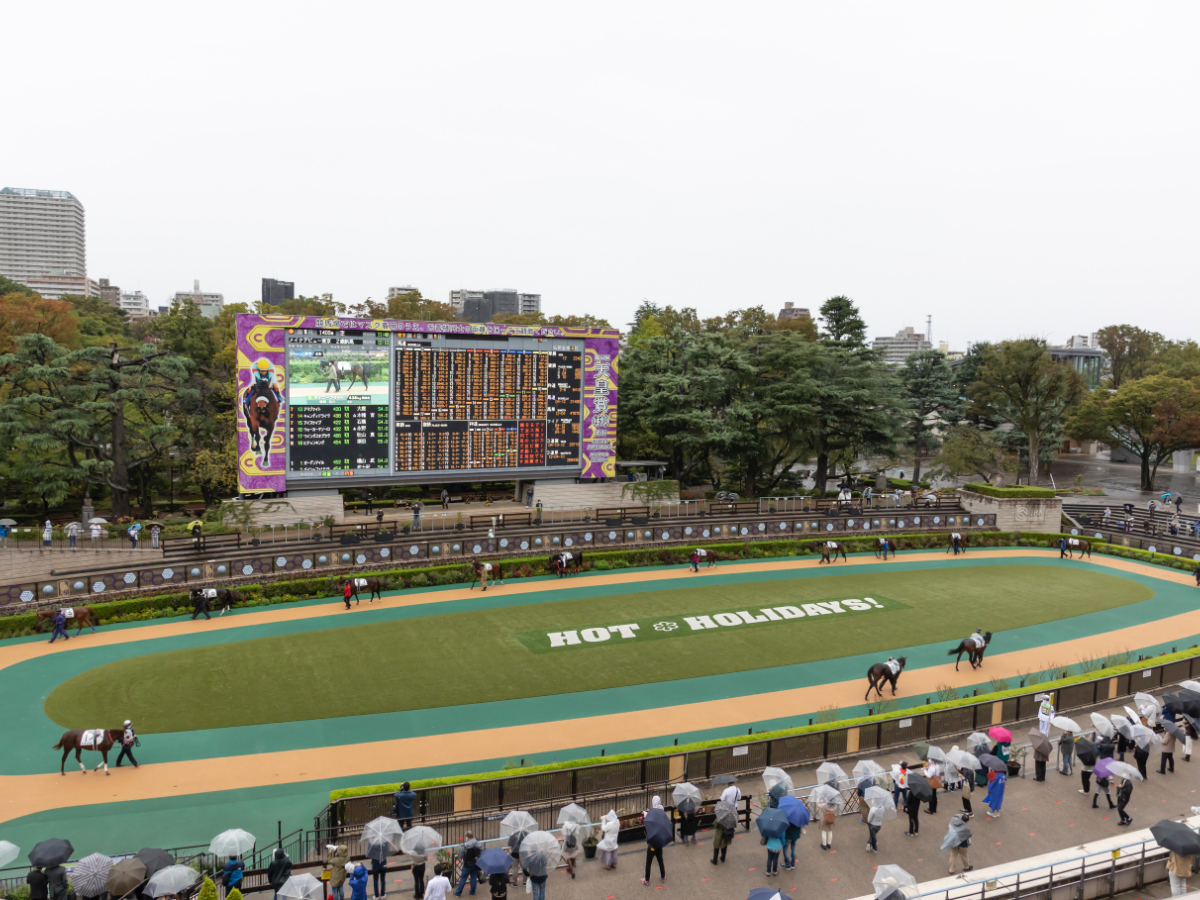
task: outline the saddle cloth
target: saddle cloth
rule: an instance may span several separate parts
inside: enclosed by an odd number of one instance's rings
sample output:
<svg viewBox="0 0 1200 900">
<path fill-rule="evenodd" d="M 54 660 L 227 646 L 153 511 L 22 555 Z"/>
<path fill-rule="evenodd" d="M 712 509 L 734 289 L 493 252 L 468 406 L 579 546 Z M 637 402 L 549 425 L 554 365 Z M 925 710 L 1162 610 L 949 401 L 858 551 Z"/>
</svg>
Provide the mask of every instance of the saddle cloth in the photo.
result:
<svg viewBox="0 0 1200 900">
<path fill-rule="evenodd" d="M 354 578 L 354 587 L 367 587 L 367 579 L 363 578 Z"/>
<path fill-rule="evenodd" d="M 68 607 L 61 610 L 65 618 L 70 619 L 75 618 L 74 608 Z"/>
<path fill-rule="evenodd" d="M 1076 547 L 1080 545 L 1079 539 L 1071 538 L 1067 540 L 1069 546 Z"/>
<path fill-rule="evenodd" d="M 704 549 L 696 549 L 696 553 L 698 557 L 703 558 L 707 556 L 707 551 Z"/>
<path fill-rule="evenodd" d="M 900 665 L 898 661 L 894 660 L 890 660 L 886 663 L 886 667 L 890 670 L 892 674 L 898 674 L 900 670 Z"/>
<path fill-rule="evenodd" d="M 560 557 L 563 562 L 570 562 L 573 558 L 572 553 L 568 552 L 563 552 Z"/>
<path fill-rule="evenodd" d="M 206 599 L 217 599 L 217 589 L 209 588 L 202 590 L 202 596 Z"/>
<path fill-rule="evenodd" d="M 985 639 L 981 636 L 975 636 L 973 635 L 971 639 L 975 644 L 978 649 L 983 649 L 986 645 Z"/>
<path fill-rule="evenodd" d="M 103 743 L 104 737 L 106 733 L 104 729 L 95 729 L 93 730 L 85 730 L 81 737 L 81 746 L 85 748 L 93 748 L 99 744 Z"/>
<path fill-rule="evenodd" d="M 829 541 L 827 544 L 827 548 L 832 550 L 833 549 L 837 549 L 838 545 L 837 542 Z"/>
<path fill-rule="evenodd" d="M 493 567 L 491 563 L 483 563 L 483 569 L 488 572 L 492 571 Z"/>
<path fill-rule="evenodd" d="M 957 540 L 961 540 L 961 534 L 959 533 L 952 533 L 951 535 L 952 539 Z"/>
<path fill-rule="evenodd" d="M 337 371 L 342 372 L 347 372 L 351 370 L 352 364 L 348 362 L 342 361 L 336 362 L 336 367 Z"/>
</svg>

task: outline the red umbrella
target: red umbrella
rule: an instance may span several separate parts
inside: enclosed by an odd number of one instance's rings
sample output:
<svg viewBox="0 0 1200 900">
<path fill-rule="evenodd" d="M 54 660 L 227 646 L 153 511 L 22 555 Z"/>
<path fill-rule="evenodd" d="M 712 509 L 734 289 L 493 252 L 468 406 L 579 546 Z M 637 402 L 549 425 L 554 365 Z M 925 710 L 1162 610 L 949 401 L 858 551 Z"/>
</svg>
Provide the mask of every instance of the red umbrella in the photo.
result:
<svg viewBox="0 0 1200 900">
<path fill-rule="evenodd" d="M 1003 743 L 1012 741 L 1012 733 L 1007 729 L 1001 726 L 994 726 L 989 729 L 988 734 L 993 740 Z"/>
</svg>

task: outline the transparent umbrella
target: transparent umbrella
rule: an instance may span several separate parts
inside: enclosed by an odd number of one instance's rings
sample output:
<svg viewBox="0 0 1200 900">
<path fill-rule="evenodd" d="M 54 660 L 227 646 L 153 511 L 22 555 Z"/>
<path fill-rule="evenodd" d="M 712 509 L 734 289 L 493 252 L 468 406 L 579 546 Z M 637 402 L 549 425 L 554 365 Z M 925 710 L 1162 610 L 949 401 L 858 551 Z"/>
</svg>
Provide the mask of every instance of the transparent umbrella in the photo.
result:
<svg viewBox="0 0 1200 900">
<path fill-rule="evenodd" d="M 397 820 L 381 816 L 367 823 L 360 839 L 360 850 L 370 858 L 380 860 L 385 859 L 389 852 L 393 853 L 399 850 L 401 839 L 403 832 Z M 370 852 L 374 847 L 375 853 Z"/>
<path fill-rule="evenodd" d="M 993 743 L 991 739 L 985 734 L 978 732 L 974 732 L 969 735 L 967 739 L 968 748 L 972 754 L 977 756 L 981 753 L 986 752 L 990 749 Z"/>
<path fill-rule="evenodd" d="M 256 844 L 255 836 L 241 829 L 230 829 L 219 834 L 211 840 L 209 852 L 219 857 L 226 858 L 233 856 L 240 857 L 250 852 Z"/>
<path fill-rule="evenodd" d="M 694 812 L 703 801 L 703 795 L 699 788 L 688 782 L 684 782 L 675 787 L 672 794 L 672 804 L 684 812 Z"/>
<path fill-rule="evenodd" d="M 531 814 L 522 810 L 514 810 L 506 815 L 500 822 L 500 836 L 506 838 L 516 833 L 531 834 L 539 829 L 538 823 Z"/>
<path fill-rule="evenodd" d="M 577 804 L 572 803 L 562 808 L 559 813 L 556 824 L 561 825 L 571 822 L 578 826 L 577 835 L 579 841 L 585 841 L 593 834 L 593 827 L 590 823 L 590 818 L 586 810 Z M 675 792 L 678 792 L 678 785 Z M 676 801 L 675 806 L 679 805 Z"/>
<path fill-rule="evenodd" d="M 1064 716 L 1056 716 L 1051 719 L 1051 726 L 1067 732 L 1078 733 L 1082 731 L 1081 727 L 1074 720 Z"/>
<path fill-rule="evenodd" d="M 928 760 L 944 764 L 948 761 L 947 754 L 938 747 L 931 744 L 928 749 Z"/>
<path fill-rule="evenodd" d="M 830 785 L 837 788 L 843 780 L 849 779 L 847 775 L 841 767 L 835 763 L 826 762 L 817 767 L 817 781 L 823 785 Z"/>
<path fill-rule="evenodd" d="M 70 879 L 76 895 L 80 897 L 98 897 L 105 892 L 107 879 L 113 867 L 113 860 L 104 854 L 94 853 L 80 860 L 69 872 Z"/>
<path fill-rule="evenodd" d="M 896 806 L 891 792 L 881 787 L 873 786 L 866 789 L 863 800 L 872 808 L 882 808 L 884 821 L 896 818 Z"/>
<path fill-rule="evenodd" d="M 715 819 L 727 833 L 733 832 L 736 828 L 737 824 L 737 810 L 735 806 L 725 801 L 720 801 L 716 803 L 714 810 Z"/>
<path fill-rule="evenodd" d="M 808 798 L 818 807 L 822 807 L 836 808 L 841 805 L 842 801 L 841 793 L 835 788 L 827 784 L 821 784 L 814 788 Z"/>
<path fill-rule="evenodd" d="M 400 849 L 402 853 L 415 858 L 427 858 L 437 853 L 442 848 L 442 838 L 440 834 L 428 826 L 417 825 L 404 832 L 401 839 Z"/>
<path fill-rule="evenodd" d="M 1111 716 L 1112 723 L 1117 732 L 1127 738 L 1132 738 L 1132 722 L 1124 716 L 1116 714 Z M 1140 723 L 1140 716 L 1137 721 Z"/>
<path fill-rule="evenodd" d="M 152 876 L 143 892 L 147 896 L 154 898 L 177 894 L 196 883 L 199 879 L 199 872 L 189 866 L 177 865 L 172 865 L 161 870 Z"/>
<path fill-rule="evenodd" d="M 763 772 L 762 777 L 765 786 L 768 792 L 777 785 L 784 785 L 787 793 L 794 789 L 794 784 L 790 776 L 782 769 L 775 767 L 766 767 Z"/>
<path fill-rule="evenodd" d="M 1200 693 L 1200 682 L 1190 680 L 1180 681 L 1179 686 L 1184 689 Z"/>
<path fill-rule="evenodd" d="M 1156 710 L 1161 708 L 1161 705 L 1157 699 L 1148 693 L 1142 692 L 1137 692 L 1134 696 L 1134 706 L 1140 709 L 1147 707 L 1152 707 Z"/>
<path fill-rule="evenodd" d="M 898 889 L 906 896 L 915 896 L 917 892 L 916 888 L 917 884 L 915 877 L 899 866 L 891 865 L 880 865 L 876 871 L 872 883 L 878 897 L 890 889 Z"/>
<path fill-rule="evenodd" d="M 983 768 L 983 766 L 976 755 L 957 749 L 953 749 L 947 753 L 947 759 L 950 764 L 961 770 L 963 769 L 976 770 Z"/>
<path fill-rule="evenodd" d="M 531 833 L 522 841 L 519 854 L 522 868 L 532 876 L 546 876 L 562 862 L 561 844 L 554 835 L 544 831 L 536 831 Z"/>
<path fill-rule="evenodd" d="M 20 855 L 20 848 L 8 841 L 0 841 L 0 868 L 6 867 Z"/>
<path fill-rule="evenodd" d="M 1108 769 L 1111 774 L 1120 777 L 1135 781 L 1143 781 L 1144 779 L 1140 772 L 1136 767 L 1126 763 L 1118 761 L 1111 761 L 1108 765 Z"/>
<path fill-rule="evenodd" d="M 1090 717 L 1097 732 L 1104 737 L 1115 737 L 1115 729 L 1111 721 L 1100 713 L 1091 713 Z"/>
<path fill-rule="evenodd" d="M 864 778 L 869 778 L 876 779 L 886 775 L 885 771 L 882 766 L 869 759 L 857 761 L 852 770 L 852 775 L 855 780 L 860 781 Z"/>
<path fill-rule="evenodd" d="M 1134 725 L 1131 730 L 1131 738 L 1137 745 L 1143 749 L 1147 749 L 1152 745 L 1156 746 L 1160 744 L 1161 740 L 1156 732 L 1146 727 L 1139 725 Z"/>
<path fill-rule="evenodd" d="M 278 895 L 281 900 L 324 900 L 324 891 L 322 882 L 308 872 L 300 875 L 294 875 L 288 878 L 280 889 Z"/>
</svg>

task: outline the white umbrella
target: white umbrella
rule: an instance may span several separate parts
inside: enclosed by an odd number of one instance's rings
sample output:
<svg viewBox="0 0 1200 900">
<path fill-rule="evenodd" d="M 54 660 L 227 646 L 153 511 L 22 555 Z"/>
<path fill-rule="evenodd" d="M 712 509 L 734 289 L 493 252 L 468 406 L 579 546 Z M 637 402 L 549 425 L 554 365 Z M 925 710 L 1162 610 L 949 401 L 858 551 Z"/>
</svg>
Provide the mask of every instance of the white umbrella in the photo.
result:
<svg viewBox="0 0 1200 900">
<path fill-rule="evenodd" d="M 98 517 L 95 517 L 89 520 L 89 524 L 106 524 L 108 523 L 106 519 Z"/>
<path fill-rule="evenodd" d="M 1064 716 L 1056 716 L 1051 719 L 1051 725 L 1064 731 L 1074 733 L 1079 733 L 1082 729 L 1074 720 Z"/>
<path fill-rule="evenodd" d="M 360 850 L 370 858 L 384 860 L 389 852 L 393 853 L 399 850 L 401 839 L 403 832 L 397 820 L 381 816 L 367 823 L 360 839 Z"/>
<path fill-rule="evenodd" d="M 416 858 L 426 858 L 437 853 L 442 848 L 442 836 L 429 826 L 417 825 L 404 832 L 401 838 L 400 851 L 407 855 Z"/>
<path fill-rule="evenodd" d="M 293 875 L 286 880 L 277 894 L 281 900 L 324 900 L 324 888 L 322 882 L 309 873 L 305 873 L 298 875 Z"/>
<path fill-rule="evenodd" d="M 1113 726 L 1116 728 L 1117 732 L 1127 738 L 1132 738 L 1131 730 L 1133 723 L 1124 716 L 1118 715 L 1112 715 L 1111 719 Z M 1134 720 L 1140 724 L 1140 716 Z"/>
<path fill-rule="evenodd" d="M 241 857 L 252 850 L 257 842 L 255 836 L 241 829 L 230 829 L 219 834 L 210 843 L 209 852 L 219 857 L 227 858 L 233 856 Z"/>
<path fill-rule="evenodd" d="M 1151 706 L 1157 709 L 1161 708 L 1161 704 L 1156 698 L 1149 694 L 1144 692 L 1137 692 L 1134 696 L 1134 705 L 1140 709 L 1144 706 Z"/>
<path fill-rule="evenodd" d="M 882 766 L 869 759 L 865 759 L 857 762 L 852 770 L 852 776 L 856 781 L 860 781 L 864 778 L 877 778 L 878 776 L 885 775 L 885 771 Z"/>
<path fill-rule="evenodd" d="M 1198 693 L 1200 693 L 1200 682 L 1192 680 L 1184 680 L 1179 683 L 1179 687 Z"/>
<path fill-rule="evenodd" d="M 878 896 L 884 893 L 890 888 L 896 888 L 907 896 L 914 896 L 918 893 L 916 889 L 917 883 L 915 877 L 897 865 L 880 865 L 876 871 L 872 883 Z"/>
<path fill-rule="evenodd" d="M 524 838 L 521 844 L 519 855 L 522 867 L 526 871 L 535 876 L 543 876 L 548 874 L 562 862 L 562 852 L 560 843 L 554 835 L 544 831 L 535 831 Z"/>
<path fill-rule="evenodd" d="M 1097 732 L 1103 736 L 1111 738 L 1115 736 L 1115 730 L 1113 724 L 1104 716 L 1098 713 L 1093 712 L 1090 717 Z"/>
<path fill-rule="evenodd" d="M 871 786 L 866 789 L 863 800 L 872 808 L 882 807 L 884 820 L 896 819 L 896 808 L 893 796 L 890 791 L 878 786 Z"/>
<path fill-rule="evenodd" d="M 817 767 L 817 781 L 821 784 L 827 784 L 836 787 L 848 777 L 844 770 L 838 765 L 834 763 L 826 762 Z"/>
<path fill-rule="evenodd" d="M 1110 761 L 1108 767 L 1109 771 L 1114 775 L 1139 782 L 1144 780 L 1139 770 L 1135 767 L 1126 763 L 1117 761 Z"/>
<path fill-rule="evenodd" d="M 593 827 L 590 823 L 590 818 L 586 810 L 577 804 L 572 803 L 562 808 L 559 813 L 556 824 L 561 825 L 571 822 L 578 826 L 577 834 L 579 841 L 585 841 L 592 835 Z M 689 784 L 685 783 L 676 787 L 676 796 L 680 788 L 685 786 L 690 787 L 699 795 L 699 791 Z M 674 804 L 678 806 L 677 796 Z"/>
<path fill-rule="evenodd" d="M 936 746 L 930 745 L 927 752 L 927 759 L 945 764 L 948 760 L 946 753 Z"/>
<path fill-rule="evenodd" d="M 814 805 L 835 808 L 842 803 L 842 799 L 840 791 L 827 784 L 820 784 L 813 789 L 809 796 Z"/>
<path fill-rule="evenodd" d="M 199 879 L 199 872 L 189 866 L 173 865 L 160 870 L 151 877 L 143 893 L 148 896 L 154 898 L 177 894 L 196 883 Z"/>
<path fill-rule="evenodd" d="M 20 856 L 20 848 L 8 841 L 0 841 L 0 868 L 4 867 Z"/>
<path fill-rule="evenodd" d="M 958 749 L 952 749 L 947 755 L 948 762 L 959 770 L 964 769 L 977 770 L 982 768 L 982 765 L 975 755 Z"/>
<path fill-rule="evenodd" d="M 538 822 L 525 810 L 514 810 L 507 814 L 501 821 L 499 828 L 501 837 L 506 838 L 518 832 L 526 834 L 531 834 L 539 829 Z"/>
<path fill-rule="evenodd" d="M 1161 743 L 1159 735 L 1152 730 L 1144 726 L 1136 725 L 1131 728 L 1131 738 L 1140 747 L 1148 750 L 1151 744 L 1157 745 Z"/>
<path fill-rule="evenodd" d="M 768 792 L 777 784 L 783 784 L 789 792 L 794 789 L 794 784 L 790 776 L 782 769 L 775 767 L 766 767 L 763 772 L 762 777 L 765 786 Z"/>
</svg>

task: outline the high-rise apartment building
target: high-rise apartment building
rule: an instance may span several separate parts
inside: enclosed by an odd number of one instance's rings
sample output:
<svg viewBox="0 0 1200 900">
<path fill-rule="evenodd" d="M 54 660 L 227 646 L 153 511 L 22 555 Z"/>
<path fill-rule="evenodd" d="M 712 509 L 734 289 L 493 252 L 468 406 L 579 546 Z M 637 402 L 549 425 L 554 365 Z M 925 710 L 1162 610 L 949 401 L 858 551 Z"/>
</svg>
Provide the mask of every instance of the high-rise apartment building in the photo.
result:
<svg viewBox="0 0 1200 900">
<path fill-rule="evenodd" d="M 494 315 L 517 315 L 538 313 L 541 309 L 541 295 L 521 293 L 514 289 L 505 289 L 485 291 L 460 289 L 450 291 L 450 303 L 455 307 L 457 318 L 477 323 L 491 322 Z"/>
<path fill-rule="evenodd" d="M 262 278 L 262 296 L 261 301 L 263 305 L 278 305 L 282 300 L 295 298 L 294 283 L 282 281 L 271 278 Z"/>
<path fill-rule="evenodd" d="M 884 337 L 876 338 L 873 342 L 873 349 L 882 352 L 882 358 L 884 363 L 890 366 L 898 366 L 903 365 L 909 355 L 918 351 L 932 349 L 932 345 L 925 335 L 916 331 L 910 326 L 891 337 Z"/>
<path fill-rule="evenodd" d="M 6 187 L 0 190 L 0 274 L 37 290 L 45 296 L 69 294 L 96 294 L 99 287 L 86 279 L 86 247 L 84 207 L 70 192 Z M 76 279 L 71 282 L 46 281 L 47 277 L 55 279 Z M 30 282 L 37 280 L 40 287 Z"/>
<path fill-rule="evenodd" d="M 19 281 L 45 299 L 60 299 L 66 295 L 83 296 L 99 296 L 99 285 L 95 281 L 84 276 L 54 275 L 45 275 L 12 280 Z"/>
</svg>

